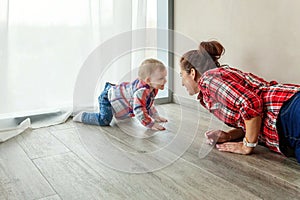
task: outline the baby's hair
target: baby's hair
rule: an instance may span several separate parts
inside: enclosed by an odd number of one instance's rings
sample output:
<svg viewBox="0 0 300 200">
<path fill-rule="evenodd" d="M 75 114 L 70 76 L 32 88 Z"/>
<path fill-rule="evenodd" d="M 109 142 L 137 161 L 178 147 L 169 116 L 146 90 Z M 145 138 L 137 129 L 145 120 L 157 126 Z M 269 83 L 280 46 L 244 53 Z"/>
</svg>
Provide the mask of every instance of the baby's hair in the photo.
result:
<svg viewBox="0 0 300 200">
<path fill-rule="evenodd" d="M 139 68 L 138 75 L 139 78 L 143 80 L 144 80 L 148 77 L 152 75 L 153 72 L 158 69 L 161 71 L 165 70 L 166 68 L 164 64 L 160 61 L 152 58 L 148 59 L 147 59 L 142 62 Z"/>
</svg>

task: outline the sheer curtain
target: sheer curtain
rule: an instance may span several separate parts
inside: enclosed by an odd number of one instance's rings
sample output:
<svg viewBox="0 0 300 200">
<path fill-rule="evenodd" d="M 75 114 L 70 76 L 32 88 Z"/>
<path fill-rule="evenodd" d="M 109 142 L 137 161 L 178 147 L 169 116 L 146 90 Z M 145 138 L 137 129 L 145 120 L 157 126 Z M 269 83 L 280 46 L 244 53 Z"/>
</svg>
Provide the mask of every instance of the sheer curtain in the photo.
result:
<svg viewBox="0 0 300 200">
<path fill-rule="evenodd" d="M 74 85 L 79 71 L 83 63 L 90 53 L 105 40 L 123 32 L 138 28 L 155 27 L 157 14 L 155 6 L 158 0 L 0 0 L 0 79 L 0 89 L 1 93 L 0 104 L 0 119 L 55 112 L 60 108 L 72 108 Z M 115 70 L 113 78 L 118 82 L 120 76 L 124 76 L 124 71 L 130 71 L 146 56 L 146 52 L 138 52 L 139 55 L 132 55 L 122 58 L 113 65 L 118 65 L 122 62 L 122 70 Z"/>
<path fill-rule="evenodd" d="M 118 33 L 131 30 L 132 26 L 131 0 L 41 0 L 1 0 L 1 16 L 1 40 L 1 63 L 1 94 L 0 110 L 1 114 L 14 113 L 25 114 L 29 111 L 42 110 L 72 106 L 73 89 L 75 80 L 78 72 L 82 64 L 92 50 L 98 46 L 101 42 Z"/>
</svg>

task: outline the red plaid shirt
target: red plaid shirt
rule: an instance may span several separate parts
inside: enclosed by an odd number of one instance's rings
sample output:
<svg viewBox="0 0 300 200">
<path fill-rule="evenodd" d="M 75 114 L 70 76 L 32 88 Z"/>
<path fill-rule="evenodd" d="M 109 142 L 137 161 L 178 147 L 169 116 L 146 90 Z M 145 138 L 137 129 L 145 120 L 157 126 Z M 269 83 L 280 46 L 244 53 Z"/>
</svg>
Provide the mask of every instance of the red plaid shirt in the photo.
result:
<svg viewBox="0 0 300 200">
<path fill-rule="evenodd" d="M 198 97 L 202 106 L 203 106 L 223 122 L 232 127 L 241 128 L 245 131 L 245 125 L 244 121 L 257 116 L 262 116 L 262 124 L 261 131 L 259 135 L 259 141 L 265 143 L 272 151 L 280 152 L 279 145 L 279 137 L 277 132 L 276 123 L 277 117 L 284 102 L 291 98 L 294 94 L 300 90 L 300 85 L 286 84 L 280 84 L 275 81 L 268 82 L 261 78 L 253 74 L 243 72 L 237 69 L 226 66 L 206 71 L 202 76 L 198 84 L 200 91 Z"/>
</svg>

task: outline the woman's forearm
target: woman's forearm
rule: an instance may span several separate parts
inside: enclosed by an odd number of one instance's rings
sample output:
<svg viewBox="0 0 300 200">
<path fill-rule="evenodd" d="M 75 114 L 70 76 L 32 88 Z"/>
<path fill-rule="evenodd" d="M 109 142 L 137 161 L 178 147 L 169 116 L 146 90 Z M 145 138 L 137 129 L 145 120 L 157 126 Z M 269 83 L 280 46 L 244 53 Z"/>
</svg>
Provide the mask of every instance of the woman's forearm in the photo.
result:
<svg viewBox="0 0 300 200">
<path fill-rule="evenodd" d="M 227 142 L 220 144 L 216 144 L 216 148 L 220 151 L 231 152 L 245 155 L 250 154 L 253 150 L 255 145 L 248 143 L 256 143 L 257 141 L 261 126 L 261 117 L 258 116 L 245 121 L 245 123 L 246 133 L 245 133 L 240 129 L 234 129 L 227 132 L 228 134 L 232 136 L 232 139 L 236 139 L 245 135 L 246 141 L 247 139 L 247 143 L 246 145 L 242 142 Z"/>
<path fill-rule="evenodd" d="M 244 141 L 243 139 L 243 144 L 242 148 L 244 153 L 246 154 L 250 154 L 252 152 L 258 141 L 258 136 L 260 131 L 261 125 L 261 118 L 262 117 L 258 116 L 245 121 L 246 131 Z"/>
<path fill-rule="evenodd" d="M 245 136 L 248 142 L 251 143 L 256 143 L 258 140 L 258 136 L 260 132 L 261 126 L 261 117 L 259 116 L 252 118 L 248 120 L 245 120 L 246 131 Z"/>
</svg>

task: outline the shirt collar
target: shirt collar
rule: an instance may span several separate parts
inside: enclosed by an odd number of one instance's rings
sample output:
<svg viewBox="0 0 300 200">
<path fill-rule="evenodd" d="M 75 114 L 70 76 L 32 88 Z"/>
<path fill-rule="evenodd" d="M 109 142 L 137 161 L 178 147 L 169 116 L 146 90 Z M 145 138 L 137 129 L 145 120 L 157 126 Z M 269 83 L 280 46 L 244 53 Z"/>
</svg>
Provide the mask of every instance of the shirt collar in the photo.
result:
<svg viewBox="0 0 300 200">
<path fill-rule="evenodd" d="M 201 83 L 201 77 L 200 80 L 198 82 L 198 87 L 200 91 L 199 92 L 197 98 L 198 99 L 202 100 L 203 98 L 203 94 L 201 90 L 201 85 L 200 87 Z"/>
<path fill-rule="evenodd" d="M 146 87 L 148 89 L 150 89 L 150 85 L 145 82 L 144 80 L 140 79 L 139 80 L 138 86 L 139 88 Z"/>
<path fill-rule="evenodd" d="M 140 79 L 139 80 L 138 87 L 140 88 L 144 87 L 148 89 L 150 89 L 151 88 L 149 84 L 147 84 L 144 80 Z M 150 92 L 153 92 L 156 97 L 157 92 L 158 94 L 158 89 L 154 89 Z"/>
</svg>

